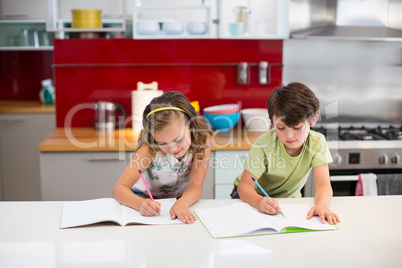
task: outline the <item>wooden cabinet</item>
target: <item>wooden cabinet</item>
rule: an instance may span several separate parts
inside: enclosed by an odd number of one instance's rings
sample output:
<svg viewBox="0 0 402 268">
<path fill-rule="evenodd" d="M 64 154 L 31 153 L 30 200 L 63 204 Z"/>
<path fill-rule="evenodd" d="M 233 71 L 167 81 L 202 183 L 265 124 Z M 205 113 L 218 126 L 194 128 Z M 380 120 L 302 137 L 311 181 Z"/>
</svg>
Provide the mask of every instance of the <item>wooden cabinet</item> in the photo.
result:
<svg viewBox="0 0 402 268">
<path fill-rule="evenodd" d="M 112 189 L 129 162 L 130 153 L 122 152 L 40 152 L 40 159 L 42 200 L 49 201 L 83 200 L 107 197 L 113 197 L 112 193 Z"/>
<path fill-rule="evenodd" d="M 215 157 L 211 164 L 214 169 L 214 199 L 231 199 L 230 195 L 233 189 L 233 184 L 236 178 L 243 170 L 243 164 L 246 156 L 248 152 L 247 150 L 237 150 L 233 151 L 215 151 Z"/>
<path fill-rule="evenodd" d="M 1 192 L 0 200 L 11 201 L 34 201 L 41 200 L 39 157 L 38 145 L 55 127 L 55 114 L 23 114 L 0 114 L 0 182 Z"/>
</svg>

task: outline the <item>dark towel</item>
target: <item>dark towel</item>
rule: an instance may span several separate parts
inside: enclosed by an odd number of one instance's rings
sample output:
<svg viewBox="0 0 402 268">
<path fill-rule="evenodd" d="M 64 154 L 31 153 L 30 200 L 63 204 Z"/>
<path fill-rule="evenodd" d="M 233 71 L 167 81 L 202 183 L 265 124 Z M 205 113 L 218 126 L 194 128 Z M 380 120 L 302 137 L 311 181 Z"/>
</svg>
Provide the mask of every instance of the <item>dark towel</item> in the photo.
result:
<svg viewBox="0 0 402 268">
<path fill-rule="evenodd" d="M 379 195 L 402 195 L 402 174 L 377 174 L 378 192 Z"/>
</svg>

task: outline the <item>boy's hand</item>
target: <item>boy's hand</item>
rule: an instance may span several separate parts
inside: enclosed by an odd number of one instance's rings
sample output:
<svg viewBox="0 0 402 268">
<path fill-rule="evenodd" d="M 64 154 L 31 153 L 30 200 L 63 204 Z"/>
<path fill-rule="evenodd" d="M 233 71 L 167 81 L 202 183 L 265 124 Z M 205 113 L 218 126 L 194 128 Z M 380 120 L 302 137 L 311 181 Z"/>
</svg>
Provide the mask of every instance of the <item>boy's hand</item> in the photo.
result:
<svg viewBox="0 0 402 268">
<path fill-rule="evenodd" d="M 153 201 L 150 199 L 144 199 L 141 203 L 139 211 L 142 216 L 152 216 L 160 214 L 161 210 L 161 205 L 159 202 Z"/>
<path fill-rule="evenodd" d="M 172 207 L 170 211 L 171 219 L 173 220 L 177 218 L 183 222 L 189 224 L 191 224 L 195 222 L 196 220 L 196 216 L 189 210 L 187 206 L 183 205 L 178 201 L 172 206 Z"/>
<path fill-rule="evenodd" d="M 319 216 L 322 223 L 325 223 L 325 220 L 327 220 L 329 224 L 334 225 L 332 224 L 337 224 L 340 222 L 340 218 L 328 208 L 322 207 L 317 205 L 313 207 L 310 210 L 307 215 L 307 219 L 311 219 L 312 217 L 316 215 Z"/>
<path fill-rule="evenodd" d="M 278 214 L 281 209 L 277 200 L 272 198 L 273 199 L 270 199 L 266 197 L 261 197 L 260 201 L 259 202 L 256 207 L 259 212 L 267 214 L 272 215 Z"/>
</svg>

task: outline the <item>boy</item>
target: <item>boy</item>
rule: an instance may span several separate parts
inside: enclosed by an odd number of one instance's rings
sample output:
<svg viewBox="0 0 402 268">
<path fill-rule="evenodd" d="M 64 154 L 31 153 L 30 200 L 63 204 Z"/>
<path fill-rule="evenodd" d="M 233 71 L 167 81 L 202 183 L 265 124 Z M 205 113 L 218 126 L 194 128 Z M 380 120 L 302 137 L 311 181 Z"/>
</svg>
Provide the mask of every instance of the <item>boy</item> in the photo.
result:
<svg viewBox="0 0 402 268">
<path fill-rule="evenodd" d="M 252 147 L 244 164 L 244 172 L 236 178 L 235 187 L 232 194 L 232 198 L 240 197 L 245 202 L 251 205 L 263 213 L 270 214 L 276 214 L 281 210 L 277 200 L 267 198 L 256 186 L 251 177 L 253 176 L 270 196 L 274 198 L 291 197 L 301 197 L 301 189 L 305 184 L 309 174 L 312 169 L 316 189 L 315 198 L 316 203 L 308 213 L 307 219 L 311 219 L 314 215 L 318 215 L 323 223 L 327 220 L 331 224 L 339 223 L 339 217 L 329 209 L 332 196 L 332 189 L 330 184 L 328 163 L 333 162 L 326 144 L 325 136 L 309 129 L 317 123 L 319 113 L 319 102 L 314 93 L 306 86 L 300 83 L 291 83 L 283 87 L 278 88 L 272 93 L 267 102 L 269 116 L 274 128 L 260 136 Z"/>
</svg>

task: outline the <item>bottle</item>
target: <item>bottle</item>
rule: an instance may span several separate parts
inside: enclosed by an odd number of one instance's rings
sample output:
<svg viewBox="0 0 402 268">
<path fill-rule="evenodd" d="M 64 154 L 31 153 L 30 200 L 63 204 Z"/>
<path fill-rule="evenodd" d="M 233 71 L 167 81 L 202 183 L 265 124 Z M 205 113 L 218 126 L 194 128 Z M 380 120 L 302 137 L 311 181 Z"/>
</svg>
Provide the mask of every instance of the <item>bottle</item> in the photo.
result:
<svg viewBox="0 0 402 268">
<path fill-rule="evenodd" d="M 39 93 L 39 97 L 42 103 L 47 104 L 53 104 L 55 100 L 55 91 L 54 87 L 52 83 L 52 79 L 41 80 L 42 88 Z"/>
</svg>

